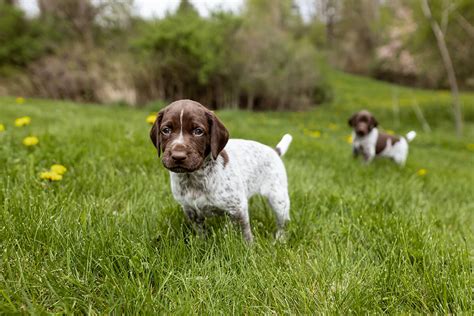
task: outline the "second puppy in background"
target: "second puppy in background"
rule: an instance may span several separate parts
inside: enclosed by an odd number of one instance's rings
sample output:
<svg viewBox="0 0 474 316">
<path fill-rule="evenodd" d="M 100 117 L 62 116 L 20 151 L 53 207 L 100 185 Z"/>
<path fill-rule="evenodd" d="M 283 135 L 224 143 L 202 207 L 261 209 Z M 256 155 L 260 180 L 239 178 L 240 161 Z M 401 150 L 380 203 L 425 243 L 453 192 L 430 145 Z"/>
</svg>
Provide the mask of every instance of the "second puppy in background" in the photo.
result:
<svg viewBox="0 0 474 316">
<path fill-rule="evenodd" d="M 402 167 L 405 163 L 408 155 L 408 143 L 416 137 L 416 133 L 413 131 L 409 132 L 405 137 L 386 134 L 379 131 L 377 127 L 378 123 L 374 116 L 370 112 L 363 110 L 352 115 L 347 123 L 353 128 L 352 137 L 353 141 L 352 148 L 354 157 L 362 155 L 366 163 L 369 163 L 377 156 L 390 158 Z"/>
</svg>

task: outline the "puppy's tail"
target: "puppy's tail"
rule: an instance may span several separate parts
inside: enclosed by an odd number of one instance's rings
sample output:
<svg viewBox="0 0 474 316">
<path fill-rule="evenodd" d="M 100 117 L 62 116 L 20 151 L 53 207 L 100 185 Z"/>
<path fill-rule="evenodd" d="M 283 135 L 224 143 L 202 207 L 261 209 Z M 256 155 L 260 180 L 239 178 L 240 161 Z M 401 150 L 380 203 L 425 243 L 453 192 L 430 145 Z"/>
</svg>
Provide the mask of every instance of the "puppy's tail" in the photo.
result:
<svg viewBox="0 0 474 316">
<path fill-rule="evenodd" d="M 289 134 L 285 134 L 280 141 L 276 146 L 275 149 L 279 156 L 281 157 L 285 154 L 289 147 L 292 141 L 292 136 Z"/>
<path fill-rule="evenodd" d="M 415 131 L 411 131 L 406 134 L 406 138 L 408 142 L 411 142 L 416 136 L 417 135 Z"/>
</svg>

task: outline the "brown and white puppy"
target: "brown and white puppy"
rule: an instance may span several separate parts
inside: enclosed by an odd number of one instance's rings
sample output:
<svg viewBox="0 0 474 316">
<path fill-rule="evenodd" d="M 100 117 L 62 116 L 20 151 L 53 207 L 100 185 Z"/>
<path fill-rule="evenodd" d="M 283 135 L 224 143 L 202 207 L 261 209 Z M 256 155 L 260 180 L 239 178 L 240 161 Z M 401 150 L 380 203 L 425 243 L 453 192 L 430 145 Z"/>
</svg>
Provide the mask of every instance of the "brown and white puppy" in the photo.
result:
<svg viewBox="0 0 474 316">
<path fill-rule="evenodd" d="M 151 139 L 162 158 L 162 163 L 170 172 L 171 187 L 174 198 L 181 204 L 186 215 L 195 225 L 197 231 L 202 231 L 205 217 L 226 213 L 239 224 L 246 240 L 251 241 L 253 237 L 250 226 L 248 210 L 248 199 L 256 193 L 267 197 L 277 218 L 277 238 L 283 237 L 283 229 L 290 217 L 289 212 L 290 203 L 287 188 L 286 172 L 281 158 L 290 145 L 291 135 L 285 135 L 277 146 L 273 148 L 253 141 L 234 139 L 229 139 L 229 132 L 215 114 L 200 104 L 190 100 L 181 100 L 172 103 L 161 111 L 150 132 Z"/>
<path fill-rule="evenodd" d="M 416 137 L 416 133 L 413 131 L 409 132 L 405 137 L 386 134 L 378 131 L 377 127 L 378 123 L 374 116 L 370 112 L 363 110 L 354 114 L 349 118 L 348 123 L 353 129 L 352 136 L 353 141 L 352 148 L 354 157 L 356 157 L 360 154 L 362 155 L 366 163 L 369 163 L 377 156 L 390 158 L 398 164 L 402 166 L 405 164 L 408 154 L 408 143 Z"/>
</svg>

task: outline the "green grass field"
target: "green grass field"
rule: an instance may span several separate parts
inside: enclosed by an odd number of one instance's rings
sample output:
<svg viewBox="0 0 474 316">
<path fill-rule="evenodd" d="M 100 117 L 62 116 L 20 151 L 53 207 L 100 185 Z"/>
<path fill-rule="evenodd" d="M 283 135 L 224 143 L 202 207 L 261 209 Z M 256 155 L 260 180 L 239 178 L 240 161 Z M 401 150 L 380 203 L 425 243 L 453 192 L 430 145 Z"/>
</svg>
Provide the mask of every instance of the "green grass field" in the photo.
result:
<svg viewBox="0 0 474 316">
<path fill-rule="evenodd" d="M 171 196 L 168 173 L 161 165 L 148 135 L 150 127 L 144 120 L 156 107 L 139 110 L 116 106 L 108 107 L 43 100 L 28 100 L 23 104 L 16 104 L 15 98 L 0 98 L 0 121 L 6 128 L 0 135 L 0 313 L 106 313 L 129 314 L 141 313 L 216 314 L 411 313 L 473 313 L 474 195 L 474 94 L 462 94 L 466 124 L 463 138 L 455 138 L 449 102 L 450 93 L 412 90 L 334 72 L 330 78 L 334 86 L 334 101 L 305 113 L 253 113 L 241 111 L 222 111 L 218 113 L 234 137 L 252 139 L 274 146 L 284 133 L 290 132 L 295 139 L 284 159 L 289 178 L 292 221 L 288 227 L 289 239 L 286 244 L 274 244 L 274 217 L 264 199 L 256 197 L 251 200 L 251 222 L 256 241 L 252 248 L 245 245 L 238 230 L 225 217 L 210 220 L 211 231 L 207 240 L 194 236 L 178 205 Z M 346 121 L 352 112 L 365 107 L 375 113 L 382 127 L 403 134 L 414 128 L 417 132 L 406 167 L 402 170 L 390 161 L 378 160 L 368 167 L 352 159 L 350 146 L 345 138 L 351 133 Z M 46 182 L 38 176 L 56 162 L 69 168 L 62 181 Z M 411 105 L 414 97 L 434 131 L 424 133 Z M 21 128 L 13 126 L 14 119 L 22 116 L 31 116 L 31 124 Z M 21 141 L 28 135 L 37 135 L 40 144 L 26 148 Z M 392 95 L 398 95 L 400 127 L 392 109 Z"/>
</svg>

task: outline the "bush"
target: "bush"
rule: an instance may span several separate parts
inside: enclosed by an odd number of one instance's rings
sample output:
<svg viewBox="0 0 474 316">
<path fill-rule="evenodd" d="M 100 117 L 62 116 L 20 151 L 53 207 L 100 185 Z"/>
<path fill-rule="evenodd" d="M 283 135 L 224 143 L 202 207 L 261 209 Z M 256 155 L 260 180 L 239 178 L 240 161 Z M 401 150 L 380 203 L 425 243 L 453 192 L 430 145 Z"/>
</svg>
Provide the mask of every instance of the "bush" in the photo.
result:
<svg viewBox="0 0 474 316">
<path fill-rule="evenodd" d="M 202 100 L 206 103 L 219 107 L 223 106 L 222 99 L 217 96 L 227 93 L 229 79 L 234 71 L 229 59 L 231 40 L 232 34 L 238 24 L 238 19 L 228 15 L 220 15 L 208 20 L 204 19 L 193 13 L 180 13 L 152 23 L 145 23 L 141 25 L 139 38 L 131 44 L 136 59 L 140 60 L 142 68 L 136 74 L 136 82 L 141 95 L 150 98 L 172 99 L 189 98 Z"/>
<path fill-rule="evenodd" d="M 0 3 L 0 67 L 10 66 L 17 67 L 23 67 L 36 58 L 43 52 L 44 46 L 41 41 L 41 27 L 34 22 L 28 21 L 24 16 L 22 11 L 12 6 Z"/>
<path fill-rule="evenodd" d="M 137 99 L 129 73 L 131 66 L 127 64 L 130 56 L 125 56 L 125 61 L 122 55 L 117 54 L 110 56 L 108 52 L 98 49 L 86 49 L 81 45 L 69 46 L 67 50 L 58 51 L 53 55 L 45 56 L 29 65 L 27 72 L 31 88 L 32 94 L 43 97 L 58 99 L 66 99 L 84 102 L 113 103 L 136 105 Z"/>
<path fill-rule="evenodd" d="M 302 21 L 292 8 L 290 0 L 273 1 L 269 0 L 247 0 L 247 11 L 240 15 L 221 12 L 206 18 L 200 17 L 189 1 L 182 1 L 176 13 L 159 20 L 151 21 L 130 18 L 125 14 L 124 23 L 117 25 L 106 23 L 107 14 L 95 2 L 88 0 L 84 2 L 54 0 L 42 2 L 40 18 L 27 20 L 20 11 L 11 6 L 3 6 L 8 10 L 0 12 L 7 18 L 0 21 L 0 64 L 19 66 L 26 68 L 21 75 L 6 83 L 10 93 L 20 91 L 28 95 L 90 102 L 144 104 L 154 100 L 194 99 L 212 108 L 246 108 L 250 110 L 280 110 L 301 109 L 327 100 L 329 89 L 318 69 L 316 50 L 303 34 Z M 116 1 L 107 0 L 101 3 L 127 8 L 128 0 Z"/>
<path fill-rule="evenodd" d="M 268 1 L 259 2 L 260 13 L 256 15 L 250 9 L 248 14 L 241 17 L 223 13 L 217 14 L 208 19 L 202 18 L 193 11 L 180 12 L 154 23 L 143 23 L 137 39 L 132 46 L 136 58 L 142 61 L 142 67 L 137 69 L 135 81 L 140 95 L 147 99 L 159 98 L 169 100 L 184 98 L 194 99 L 214 108 L 244 107 L 259 110 L 276 109 L 281 110 L 303 108 L 326 100 L 327 93 L 323 92 L 328 88 L 317 69 L 317 55 L 313 46 L 304 39 L 296 40 L 291 32 L 282 25 L 281 21 L 269 20 L 262 21 L 260 14 L 266 14 L 264 5 L 273 5 Z"/>
</svg>

